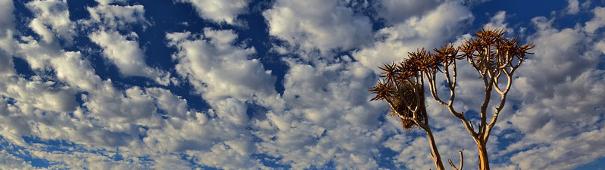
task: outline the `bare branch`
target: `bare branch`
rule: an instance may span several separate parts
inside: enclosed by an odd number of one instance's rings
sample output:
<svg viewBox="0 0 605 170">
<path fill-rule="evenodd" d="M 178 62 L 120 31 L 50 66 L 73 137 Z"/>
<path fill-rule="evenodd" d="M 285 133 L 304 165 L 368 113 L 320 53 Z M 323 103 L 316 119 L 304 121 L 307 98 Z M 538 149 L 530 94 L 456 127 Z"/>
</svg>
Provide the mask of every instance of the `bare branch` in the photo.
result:
<svg viewBox="0 0 605 170">
<path fill-rule="evenodd" d="M 461 121 L 469 134 L 474 137 L 478 136 L 477 132 L 475 130 L 470 121 L 466 119 L 463 113 L 456 111 L 453 104 L 455 100 L 455 89 L 457 85 L 456 83 L 457 79 L 457 65 L 455 60 L 454 59 L 453 66 L 453 70 L 451 71 L 450 72 L 449 65 L 444 66 L 445 74 L 446 79 L 450 93 L 450 97 L 447 104 L 447 108 L 450 113 L 451 113 Z"/>
<path fill-rule="evenodd" d="M 456 83 L 457 71 L 456 64 L 454 61 L 453 68 L 453 72 L 450 74 L 449 64 L 444 67 L 446 78 L 446 79 L 450 93 L 450 97 L 447 104 L 449 111 L 457 117 L 463 117 L 462 114 L 454 110 L 453 103 L 455 99 L 455 89 L 457 85 Z"/>
<path fill-rule="evenodd" d="M 443 105 L 447 105 L 446 102 L 445 102 L 439 97 L 438 93 L 438 89 L 436 83 L 436 72 L 431 72 L 433 73 L 426 73 L 427 79 L 429 82 L 429 89 L 431 93 L 431 94 L 435 100 L 439 103 Z"/>
<path fill-rule="evenodd" d="M 502 75 L 501 73 L 503 72 L 507 72 L 505 70 L 503 71 L 502 69 L 498 69 L 498 72 L 494 78 L 494 82 L 493 84 L 494 88 L 498 94 L 502 95 L 504 94 L 504 90 L 502 90 L 499 86 L 499 82 L 500 84 L 499 80 Z"/>
<path fill-rule="evenodd" d="M 462 170 L 463 168 L 463 164 L 464 160 L 463 153 L 462 151 L 459 151 L 459 164 L 460 165 L 456 166 L 455 165 L 451 159 L 448 159 L 448 164 L 449 162 L 450 166 L 456 170 Z"/>
<path fill-rule="evenodd" d="M 431 96 L 440 104 L 445 106 L 449 112 L 462 122 L 466 130 L 476 143 L 479 156 L 479 169 L 489 169 L 489 161 L 486 146 L 490 133 L 495 125 L 500 114 L 503 109 L 512 84 L 514 71 L 524 62 L 528 50 L 535 47 L 531 44 L 521 45 L 514 39 L 508 39 L 504 37 L 504 30 L 490 29 L 478 31 L 475 37 L 467 40 L 458 47 L 454 47 L 450 44 L 438 49 L 433 53 L 422 48 L 408 54 L 408 59 L 399 63 L 386 64 L 382 67 L 381 80 L 369 91 L 377 95 L 370 100 L 386 100 L 391 108 L 390 114 L 400 119 L 405 130 L 417 126 L 425 131 L 431 148 L 431 155 L 437 169 L 444 170 L 429 124 L 429 117 L 426 111 L 424 86 L 427 85 Z M 456 97 L 457 77 L 457 61 L 465 58 L 478 73 L 482 79 L 485 86 L 483 100 L 479 109 L 481 121 L 472 121 L 466 118 L 464 112 L 458 112 L 454 106 Z M 450 94 L 449 99 L 439 95 L 440 82 L 437 78 L 438 71 L 444 75 L 440 78 L 445 79 Z M 462 151 L 460 151 L 460 162 L 457 167 L 452 160 L 448 160 L 453 169 L 459 170 L 463 168 L 463 158 Z M 500 102 L 491 101 L 493 90 L 499 95 Z M 488 108 L 494 104 L 490 119 L 488 123 Z M 502 76 L 505 76 L 507 82 L 503 83 Z"/>
<path fill-rule="evenodd" d="M 502 70 L 505 74 L 507 81 L 505 88 L 502 92 L 498 91 L 500 95 L 500 101 L 498 105 L 496 106 L 491 119 L 489 123 L 486 128 L 486 131 L 482 134 L 482 138 L 485 142 L 489 139 L 489 135 L 494 126 L 497 121 L 499 115 L 502 110 L 503 109 L 506 102 L 507 94 L 509 91 L 512 85 L 513 77 L 512 78 L 513 75 L 506 70 Z M 512 68 L 511 73 L 512 71 L 513 73 L 516 68 Z M 494 86 L 499 86 L 496 84 L 494 84 Z"/>
</svg>

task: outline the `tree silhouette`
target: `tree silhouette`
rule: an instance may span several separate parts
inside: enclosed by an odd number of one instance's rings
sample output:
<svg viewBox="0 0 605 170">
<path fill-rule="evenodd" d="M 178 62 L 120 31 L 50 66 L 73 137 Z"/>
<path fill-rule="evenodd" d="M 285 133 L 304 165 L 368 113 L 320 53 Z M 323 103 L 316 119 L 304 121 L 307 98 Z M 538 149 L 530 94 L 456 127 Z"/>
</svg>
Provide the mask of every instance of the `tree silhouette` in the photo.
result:
<svg viewBox="0 0 605 170">
<path fill-rule="evenodd" d="M 425 131 L 427 136 L 433 161 L 437 169 L 442 170 L 444 167 L 429 124 L 429 117 L 426 110 L 425 92 L 442 105 L 455 117 L 459 120 L 476 144 L 480 170 L 489 170 L 489 162 L 486 145 L 490 134 L 506 102 L 506 98 L 514 79 L 513 75 L 525 60 L 529 49 L 534 48 L 532 44 L 521 45 L 516 39 L 504 37 L 504 31 L 496 29 L 488 29 L 477 32 L 474 37 L 465 41 L 457 47 L 449 44 L 433 51 L 422 49 L 408 53 L 408 59 L 399 63 L 386 64 L 380 68 L 381 72 L 381 79 L 370 91 L 376 95 L 372 100 L 384 100 L 390 105 L 390 114 L 400 120 L 404 129 L 409 129 L 417 127 Z M 480 120 L 473 122 L 468 118 L 464 112 L 459 111 L 455 108 L 458 66 L 458 62 L 464 60 L 468 62 L 479 75 L 484 84 L 483 95 L 483 100 L 478 112 Z M 463 169 L 463 156 L 460 150 L 460 161 L 457 167 L 452 161 L 448 160 L 453 169 Z M 439 93 L 439 88 L 444 86 L 450 92 L 444 99 Z M 488 110 L 492 99 L 492 94 L 498 95 L 499 99 L 494 104 L 492 110 Z M 479 128 L 473 125 L 478 124 Z M 428 87 L 428 92 L 424 89 Z"/>
</svg>

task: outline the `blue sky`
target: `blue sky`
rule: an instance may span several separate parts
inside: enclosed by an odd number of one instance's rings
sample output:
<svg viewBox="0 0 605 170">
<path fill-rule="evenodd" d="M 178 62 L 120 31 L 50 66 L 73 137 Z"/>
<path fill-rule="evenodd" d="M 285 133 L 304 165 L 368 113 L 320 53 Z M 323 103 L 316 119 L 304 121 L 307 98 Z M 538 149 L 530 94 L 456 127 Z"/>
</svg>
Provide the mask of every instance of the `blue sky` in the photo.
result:
<svg viewBox="0 0 605 170">
<path fill-rule="evenodd" d="M 373 101 L 367 90 L 377 82 L 378 65 L 405 59 L 407 52 L 420 48 L 436 48 L 448 42 L 460 42 L 482 28 L 500 28 L 523 42 L 532 42 L 537 46 L 517 74 L 508 102 L 488 144 L 492 169 L 603 169 L 605 156 L 605 28 L 605 3 L 601 1 L 558 0 L 554 1 L 492 0 L 266 0 L 171 0 L 155 1 L 133 0 L 33 0 L 0 0 L 0 157 L 0 169 L 196 169 L 380 169 L 429 169 L 432 164 L 424 136 L 420 131 L 402 129 L 397 121 L 387 115 L 388 108 L 384 103 Z M 462 127 L 445 109 L 429 102 L 429 111 L 438 146 L 444 159 L 458 159 L 456 151 L 464 149 L 466 168 L 476 165 L 475 146 Z M 479 103 L 478 79 L 470 69 L 462 67 L 457 107 L 471 114 Z"/>
</svg>

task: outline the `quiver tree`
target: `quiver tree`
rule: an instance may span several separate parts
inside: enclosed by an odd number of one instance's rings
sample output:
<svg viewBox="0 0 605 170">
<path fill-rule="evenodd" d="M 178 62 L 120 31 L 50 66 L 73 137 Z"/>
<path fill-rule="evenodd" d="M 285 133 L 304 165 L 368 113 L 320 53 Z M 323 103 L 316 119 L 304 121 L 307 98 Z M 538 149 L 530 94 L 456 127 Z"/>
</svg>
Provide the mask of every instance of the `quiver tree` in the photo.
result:
<svg viewBox="0 0 605 170">
<path fill-rule="evenodd" d="M 450 44 L 433 51 L 428 51 L 424 49 L 419 49 L 415 52 L 408 53 L 408 59 L 399 63 L 386 64 L 380 68 L 381 72 L 381 79 L 370 91 L 377 95 L 370 100 L 384 100 L 390 105 L 390 114 L 400 120 L 404 129 L 409 129 L 417 127 L 425 131 L 428 139 L 432 158 L 437 169 L 444 169 L 429 123 L 429 117 L 426 110 L 425 93 L 429 94 L 432 98 L 445 107 L 454 117 L 458 119 L 475 142 L 477 147 L 479 166 L 481 170 L 489 169 L 489 162 L 486 145 L 490 134 L 506 102 L 506 98 L 513 81 L 513 75 L 525 59 L 526 54 L 534 46 L 530 44 L 521 45 L 516 39 L 505 38 L 503 30 L 481 30 L 472 38 L 465 41 L 459 46 L 455 47 Z M 464 113 L 455 108 L 458 65 L 460 61 L 469 63 L 474 69 L 482 80 L 484 85 L 482 102 L 478 109 L 479 119 L 471 121 Z M 462 152 L 460 152 L 460 162 L 457 167 L 450 159 L 449 164 L 455 169 L 463 169 Z M 439 88 L 446 88 L 449 93 L 445 98 L 439 93 Z M 494 92 L 499 98 L 492 101 L 491 97 Z"/>
</svg>

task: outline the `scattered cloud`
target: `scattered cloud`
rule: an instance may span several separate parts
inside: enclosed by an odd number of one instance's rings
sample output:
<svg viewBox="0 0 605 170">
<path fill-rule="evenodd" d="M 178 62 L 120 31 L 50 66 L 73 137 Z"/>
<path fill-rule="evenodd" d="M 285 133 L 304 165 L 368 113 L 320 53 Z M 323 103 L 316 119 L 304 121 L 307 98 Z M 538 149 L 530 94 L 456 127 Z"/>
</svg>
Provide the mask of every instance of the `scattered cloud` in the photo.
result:
<svg viewBox="0 0 605 170">
<path fill-rule="evenodd" d="M 199 35 L 193 35 L 189 32 L 174 33 L 170 33 L 166 35 L 170 45 L 177 48 L 178 52 L 173 57 L 179 62 L 176 66 L 177 72 L 182 76 L 187 78 L 194 86 L 196 90 L 200 93 L 208 100 L 219 100 L 231 97 L 244 101 L 253 98 L 257 96 L 261 98 L 268 97 L 276 94 L 273 85 L 276 79 L 271 76 L 270 71 L 266 70 L 258 59 L 249 59 L 256 53 L 255 48 L 239 46 L 234 43 L 237 36 L 232 30 L 222 30 L 204 29 L 203 34 Z"/>
<path fill-rule="evenodd" d="M 90 25 L 97 24 L 96 26 L 103 28 L 118 29 L 126 29 L 130 26 L 135 25 L 140 25 L 145 26 L 149 24 L 144 15 L 145 13 L 144 7 L 141 5 L 128 5 L 124 6 L 120 5 L 109 5 L 110 1 L 101 1 L 101 3 L 94 7 L 87 7 L 87 11 L 88 11 L 90 15 L 90 19 L 82 22 L 86 25 Z"/>
<path fill-rule="evenodd" d="M 89 37 L 91 41 L 103 48 L 103 56 L 104 56 L 117 66 L 121 74 L 125 76 L 138 76 L 147 77 L 153 79 L 157 78 L 161 79 L 163 73 L 146 65 L 144 58 L 144 53 L 139 46 L 137 39 L 138 35 L 136 33 L 132 33 L 126 36 L 122 35 L 115 31 L 111 31 L 99 30 L 90 34 Z"/>
<path fill-rule="evenodd" d="M 594 17 L 589 21 L 585 23 L 585 27 L 584 28 L 587 33 L 594 33 L 599 29 L 605 26 L 605 7 L 597 7 L 592 10 Z"/>
<path fill-rule="evenodd" d="M 26 3 L 26 6 L 34 13 L 35 17 L 29 23 L 29 27 L 35 32 L 42 37 L 42 40 L 47 43 L 53 43 L 57 37 L 64 39 L 68 42 L 72 42 L 74 37 L 76 33 L 75 26 L 69 19 L 69 13 L 67 3 L 65 0 L 52 0 L 46 1 L 37 0 Z"/>
<path fill-rule="evenodd" d="M 186 3 L 190 3 L 197 11 L 200 17 L 210 20 L 214 22 L 219 23 L 236 24 L 238 15 L 246 13 L 248 9 L 248 4 L 249 4 L 248 0 L 176 0 L 177 2 Z"/>
<path fill-rule="evenodd" d="M 441 3 L 437 0 L 380 0 L 377 4 L 377 12 L 380 17 L 385 19 L 391 24 L 397 24 L 405 21 L 412 17 L 416 16 L 420 16 L 433 9 Z"/>
<path fill-rule="evenodd" d="M 603 103 L 605 98 L 603 71 L 598 68 L 598 63 L 603 60 L 602 53 L 594 46 L 598 45 L 600 35 L 595 37 L 593 30 L 580 27 L 557 29 L 550 25 L 545 18 L 535 18 L 534 23 L 539 26 L 539 30 L 530 39 L 536 44 L 535 53 L 519 71 L 519 78 L 514 86 L 516 90 L 513 94 L 513 100 L 522 101 L 519 109 L 514 111 L 514 115 L 503 121 L 510 121 L 515 128 L 521 131 L 524 136 L 521 140 L 508 147 L 504 152 L 514 153 L 511 159 L 512 164 L 522 169 L 547 168 L 562 168 L 569 169 L 600 157 L 605 153 L 597 148 L 605 141 L 597 140 L 599 131 L 603 130 L 604 125 L 602 121 L 605 115 L 599 103 Z M 574 144 L 587 142 L 591 142 L 591 147 L 585 149 Z M 562 150 L 554 148 L 575 148 Z M 593 20 L 598 17 L 596 13 Z M 584 154 L 588 152 L 592 154 Z"/>
<path fill-rule="evenodd" d="M 362 44 L 368 43 L 371 39 L 372 31 L 372 24 L 369 17 L 362 14 L 357 13 L 352 9 L 335 0 L 324 1 L 320 0 L 299 1 L 293 0 L 278 0 L 271 9 L 265 11 L 263 14 L 268 22 L 270 35 L 286 41 L 292 45 L 299 47 L 303 50 L 308 51 L 318 50 L 322 53 L 329 54 L 334 51 L 346 51 L 357 47 Z"/>
<path fill-rule="evenodd" d="M 381 29 L 374 36 L 376 41 L 362 48 L 354 54 L 355 58 L 366 67 L 375 69 L 382 64 L 400 60 L 409 52 L 422 47 L 430 49 L 442 46 L 445 42 L 453 39 L 457 35 L 461 33 L 459 29 L 466 26 L 468 22 L 472 21 L 473 16 L 468 9 L 460 4 L 451 2 L 445 2 L 430 10 L 423 15 L 413 16 L 407 18 L 403 21 L 392 26 Z"/>
<path fill-rule="evenodd" d="M 401 131 L 397 121 L 385 115 L 387 109 L 383 102 L 371 102 L 367 89 L 377 81 L 376 69 L 379 65 L 403 59 L 407 53 L 421 47 L 432 49 L 451 41 L 460 42 L 472 36 L 465 29 L 471 27 L 476 16 L 472 12 L 474 6 L 452 1 L 389 0 L 367 1 L 332 0 L 328 1 L 313 0 L 305 1 L 273 0 L 265 11 L 256 11 L 267 24 L 267 31 L 269 42 L 256 45 L 247 29 L 236 26 L 244 21 L 239 16 L 249 13 L 250 0 L 177 0 L 192 5 L 201 17 L 218 25 L 193 29 L 174 28 L 160 33 L 167 56 L 149 56 L 145 54 L 146 29 L 156 26 L 153 17 L 146 18 L 145 3 L 133 4 L 125 0 L 98 0 L 96 5 L 84 8 L 84 19 L 70 20 L 76 15 L 65 0 L 36 0 L 25 3 L 25 9 L 31 16 L 15 16 L 23 13 L 9 0 L 2 0 L 0 4 L 0 122 L 0 168 L 26 168 L 33 165 L 29 158 L 49 163 L 49 168 L 128 169 L 213 167 L 229 169 L 269 169 L 279 167 L 298 169 L 328 167 L 338 169 L 370 169 L 389 168 L 427 169 L 432 167 L 424 136 L 416 131 Z M 537 44 L 533 53 L 519 70 L 507 105 L 489 143 L 494 169 L 570 169 L 604 156 L 605 113 L 601 105 L 605 102 L 605 73 L 603 69 L 605 8 L 569 0 L 567 9 L 559 9 L 572 16 L 590 8 L 590 17 L 572 27 L 563 27 L 557 24 L 560 16 L 536 17 L 529 21 L 534 29 L 518 38 Z M 431 121 L 443 159 L 458 160 L 457 151 L 464 149 L 466 165 L 474 165 L 476 161 L 474 145 L 458 122 L 442 107 L 429 107 Z M 477 89 L 483 85 L 469 66 L 461 64 L 457 108 L 467 111 L 478 106 Z M 518 15 L 507 11 L 497 11 L 477 28 L 502 28 L 510 32 L 521 30 L 518 23 L 510 22 Z M 121 76 L 112 79 L 95 69 L 105 60 L 116 67 Z M 146 64 L 155 57 L 169 57 L 171 70 L 161 70 Z M 130 84 L 121 79 L 133 76 L 143 77 L 154 80 L 155 84 Z M 21 69 L 32 69 L 33 75 L 20 74 Z M 285 68 L 276 68 L 271 62 L 283 63 Z M 199 108 L 198 97 L 209 106 Z M 283 91 L 276 90 L 276 83 L 282 83 Z M 90 55 L 101 55 L 101 62 Z M 170 84 L 178 80 L 184 84 Z"/>
<path fill-rule="evenodd" d="M 490 22 L 484 25 L 484 28 L 487 29 L 502 29 L 508 32 L 511 32 L 510 28 L 507 27 L 507 23 L 505 23 L 506 18 L 507 16 L 506 11 L 498 11 L 490 20 Z"/>
<path fill-rule="evenodd" d="M 578 0 L 567 0 L 568 4 L 567 9 L 566 7 L 566 12 L 569 14 L 577 14 L 580 10 L 580 5 Z"/>
</svg>

